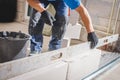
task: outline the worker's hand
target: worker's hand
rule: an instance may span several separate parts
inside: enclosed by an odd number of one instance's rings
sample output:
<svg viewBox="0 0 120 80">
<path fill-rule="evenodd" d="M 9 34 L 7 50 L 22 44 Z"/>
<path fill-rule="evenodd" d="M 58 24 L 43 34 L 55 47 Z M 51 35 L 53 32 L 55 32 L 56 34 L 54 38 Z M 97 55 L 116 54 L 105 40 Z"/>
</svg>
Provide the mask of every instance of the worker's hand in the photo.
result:
<svg viewBox="0 0 120 80">
<path fill-rule="evenodd" d="M 96 32 L 92 32 L 88 33 L 88 38 L 87 36 L 88 41 L 92 42 L 90 43 L 90 47 L 91 49 L 95 48 L 96 44 L 97 46 L 98 40 L 98 39 L 95 33 Z"/>
<path fill-rule="evenodd" d="M 47 24 L 53 26 L 53 22 L 55 21 L 54 17 L 47 11 L 43 11 L 41 14 L 41 19 Z"/>
</svg>

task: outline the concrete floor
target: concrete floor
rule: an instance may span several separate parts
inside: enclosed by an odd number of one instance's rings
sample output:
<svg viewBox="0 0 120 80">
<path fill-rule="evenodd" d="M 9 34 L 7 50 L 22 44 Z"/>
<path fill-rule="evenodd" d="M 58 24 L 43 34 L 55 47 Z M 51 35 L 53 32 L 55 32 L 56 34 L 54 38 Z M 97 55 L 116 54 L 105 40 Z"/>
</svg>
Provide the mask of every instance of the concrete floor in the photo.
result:
<svg viewBox="0 0 120 80">
<path fill-rule="evenodd" d="M 10 23 L 0 23 L 0 31 L 17 31 L 15 32 L 22 31 L 24 33 L 28 33 L 28 29 L 27 24 L 28 26 L 27 22 L 26 24 L 23 23 L 14 22 Z"/>
</svg>

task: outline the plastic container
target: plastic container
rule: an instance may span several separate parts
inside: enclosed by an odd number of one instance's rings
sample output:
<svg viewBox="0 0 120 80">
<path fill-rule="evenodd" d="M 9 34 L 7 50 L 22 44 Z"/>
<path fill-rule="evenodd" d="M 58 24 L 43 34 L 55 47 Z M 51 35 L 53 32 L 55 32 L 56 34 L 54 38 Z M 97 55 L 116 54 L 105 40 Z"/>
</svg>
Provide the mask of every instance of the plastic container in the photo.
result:
<svg viewBox="0 0 120 80">
<path fill-rule="evenodd" d="M 8 61 L 15 59 L 21 58 L 27 56 L 27 48 L 29 44 L 29 40 L 30 36 L 20 32 L 0 32 L 0 63 Z"/>
</svg>

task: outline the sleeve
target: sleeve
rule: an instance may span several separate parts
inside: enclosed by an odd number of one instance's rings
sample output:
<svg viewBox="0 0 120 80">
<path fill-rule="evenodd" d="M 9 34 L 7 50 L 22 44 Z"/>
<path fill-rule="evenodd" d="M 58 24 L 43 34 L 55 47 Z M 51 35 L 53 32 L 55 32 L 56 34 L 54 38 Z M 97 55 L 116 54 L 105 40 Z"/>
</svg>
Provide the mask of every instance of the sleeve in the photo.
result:
<svg viewBox="0 0 120 80">
<path fill-rule="evenodd" d="M 75 9 L 81 4 L 81 0 L 64 0 L 64 1 L 71 9 Z"/>
</svg>

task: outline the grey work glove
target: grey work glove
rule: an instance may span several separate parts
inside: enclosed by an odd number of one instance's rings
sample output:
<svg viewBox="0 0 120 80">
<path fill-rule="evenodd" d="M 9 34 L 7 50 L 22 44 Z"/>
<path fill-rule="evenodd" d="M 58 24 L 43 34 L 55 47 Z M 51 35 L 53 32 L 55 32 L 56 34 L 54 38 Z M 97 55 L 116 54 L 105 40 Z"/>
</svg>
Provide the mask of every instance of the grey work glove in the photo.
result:
<svg viewBox="0 0 120 80">
<path fill-rule="evenodd" d="M 47 11 L 43 11 L 41 14 L 41 19 L 47 24 L 53 26 L 53 22 L 55 21 L 54 17 Z"/>
<path fill-rule="evenodd" d="M 96 44 L 97 46 L 98 40 L 98 39 L 95 33 L 96 32 L 92 32 L 88 33 L 88 38 L 87 36 L 88 41 L 92 42 L 90 43 L 90 47 L 91 49 L 95 48 Z"/>
</svg>

